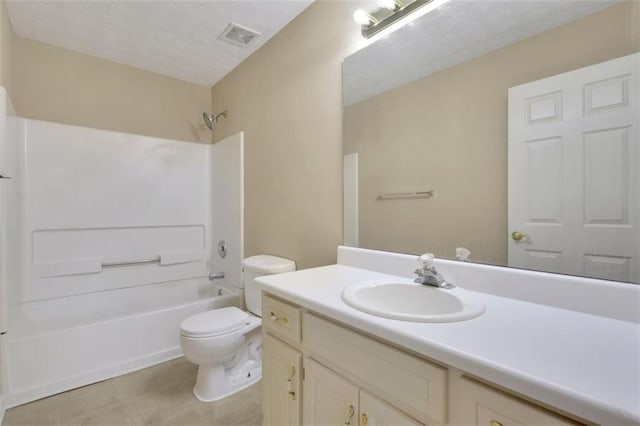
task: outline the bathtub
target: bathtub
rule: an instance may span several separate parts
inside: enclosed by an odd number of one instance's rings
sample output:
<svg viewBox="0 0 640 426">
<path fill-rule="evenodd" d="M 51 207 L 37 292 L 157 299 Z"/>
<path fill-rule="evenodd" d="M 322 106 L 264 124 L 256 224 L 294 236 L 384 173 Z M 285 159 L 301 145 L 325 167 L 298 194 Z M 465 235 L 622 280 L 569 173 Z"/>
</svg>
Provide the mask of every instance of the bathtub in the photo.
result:
<svg viewBox="0 0 640 426">
<path fill-rule="evenodd" d="M 213 286 L 206 278 L 202 278 L 136 287 L 46 301 L 23 304 L 18 312 L 11 314 L 5 342 L 4 354 L 8 375 L 5 379 L 7 408 L 150 366 L 182 355 L 179 342 L 179 323 L 187 317 L 209 309 L 240 305 L 240 295 L 221 286 Z"/>
</svg>

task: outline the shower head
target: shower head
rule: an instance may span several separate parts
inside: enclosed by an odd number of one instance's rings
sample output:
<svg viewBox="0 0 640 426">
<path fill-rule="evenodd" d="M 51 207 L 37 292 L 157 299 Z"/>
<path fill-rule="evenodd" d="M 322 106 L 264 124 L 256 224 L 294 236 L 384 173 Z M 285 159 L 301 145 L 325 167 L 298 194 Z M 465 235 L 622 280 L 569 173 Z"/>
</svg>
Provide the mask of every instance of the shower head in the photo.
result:
<svg viewBox="0 0 640 426">
<path fill-rule="evenodd" d="M 227 111 L 226 110 L 216 115 L 210 114 L 203 112 L 202 116 L 205 123 L 207 127 L 211 130 L 213 130 L 213 124 L 217 122 L 220 117 L 225 117 L 225 119 L 227 115 Z"/>
<path fill-rule="evenodd" d="M 205 112 L 203 112 L 202 117 L 203 115 L 203 119 L 207 127 L 211 130 L 213 129 L 213 123 L 214 121 L 212 115 L 209 114 Z"/>
</svg>

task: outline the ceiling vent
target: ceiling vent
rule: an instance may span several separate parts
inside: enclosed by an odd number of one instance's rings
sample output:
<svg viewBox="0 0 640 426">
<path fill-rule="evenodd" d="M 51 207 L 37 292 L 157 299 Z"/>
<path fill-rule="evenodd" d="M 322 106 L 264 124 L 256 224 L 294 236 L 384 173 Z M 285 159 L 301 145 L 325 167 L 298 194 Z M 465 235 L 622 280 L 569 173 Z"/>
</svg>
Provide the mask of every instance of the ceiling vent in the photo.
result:
<svg viewBox="0 0 640 426">
<path fill-rule="evenodd" d="M 262 34 L 256 31 L 243 26 L 239 25 L 235 23 L 230 23 L 219 37 L 220 39 L 228 42 L 242 47 L 246 47 L 253 43 Z"/>
</svg>

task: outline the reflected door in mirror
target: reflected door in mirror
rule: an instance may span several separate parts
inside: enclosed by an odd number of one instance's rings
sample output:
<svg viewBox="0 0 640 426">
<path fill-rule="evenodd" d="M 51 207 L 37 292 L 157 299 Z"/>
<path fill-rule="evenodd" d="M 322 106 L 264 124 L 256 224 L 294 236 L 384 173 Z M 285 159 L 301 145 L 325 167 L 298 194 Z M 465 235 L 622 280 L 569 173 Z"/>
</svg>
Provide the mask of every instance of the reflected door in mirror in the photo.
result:
<svg viewBox="0 0 640 426">
<path fill-rule="evenodd" d="M 639 182 L 638 115 L 638 88 L 640 54 L 630 55 L 509 89 L 509 266 L 621 281 L 640 282 Z"/>
</svg>

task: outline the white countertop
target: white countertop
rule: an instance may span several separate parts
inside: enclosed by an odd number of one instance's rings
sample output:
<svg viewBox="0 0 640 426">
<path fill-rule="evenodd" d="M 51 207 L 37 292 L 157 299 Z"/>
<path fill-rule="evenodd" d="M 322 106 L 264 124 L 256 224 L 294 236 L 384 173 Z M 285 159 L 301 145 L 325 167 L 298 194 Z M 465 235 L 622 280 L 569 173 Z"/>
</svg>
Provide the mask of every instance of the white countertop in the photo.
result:
<svg viewBox="0 0 640 426">
<path fill-rule="evenodd" d="M 457 323 L 417 323 L 381 318 L 355 310 L 341 300 L 341 291 L 346 285 L 355 282 L 377 280 L 410 281 L 406 278 L 341 265 L 333 265 L 257 279 L 265 291 L 417 353 L 582 418 L 605 425 L 640 424 L 640 324 L 477 292 L 486 304 L 486 312 L 478 318 Z"/>
</svg>

